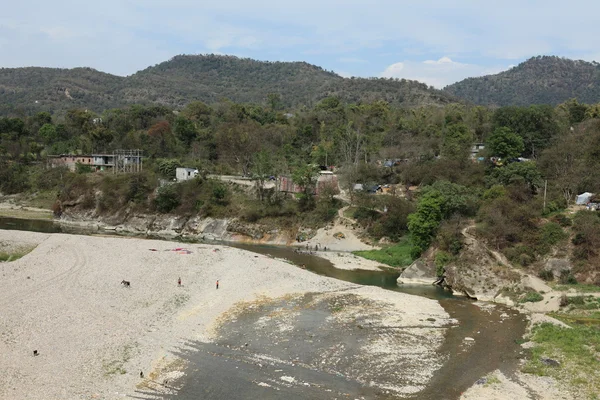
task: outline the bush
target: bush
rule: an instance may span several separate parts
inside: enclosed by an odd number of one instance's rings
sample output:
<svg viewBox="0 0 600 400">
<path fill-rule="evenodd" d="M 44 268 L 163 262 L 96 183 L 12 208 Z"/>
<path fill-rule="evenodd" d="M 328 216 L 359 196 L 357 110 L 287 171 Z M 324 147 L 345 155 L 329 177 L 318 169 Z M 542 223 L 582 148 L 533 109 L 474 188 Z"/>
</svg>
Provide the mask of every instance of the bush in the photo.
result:
<svg viewBox="0 0 600 400">
<path fill-rule="evenodd" d="M 546 281 L 551 281 L 554 279 L 554 275 L 552 271 L 544 269 L 545 270 L 541 270 L 538 274 L 538 277 Z"/>
<path fill-rule="evenodd" d="M 562 270 L 560 275 L 559 282 L 562 284 L 577 284 L 577 281 L 573 274 L 568 270 Z"/>
<path fill-rule="evenodd" d="M 167 185 L 160 188 L 156 197 L 154 200 L 154 203 L 157 210 L 162 213 L 168 213 L 172 211 L 176 208 L 181 204 L 180 195 L 178 191 L 176 190 L 175 185 Z"/>
<path fill-rule="evenodd" d="M 543 300 L 543 296 L 539 293 L 534 291 L 529 291 L 518 301 L 522 303 L 529 302 L 538 302 Z"/>
<path fill-rule="evenodd" d="M 447 253 L 443 251 L 438 251 L 435 256 L 434 262 L 436 266 L 436 273 L 438 277 L 441 277 L 444 273 L 444 268 L 451 260 L 451 256 Z"/>
<path fill-rule="evenodd" d="M 565 306 L 569 305 L 569 299 L 566 294 L 562 294 L 560 298 L 559 306 L 562 307 L 567 307 Z"/>
<path fill-rule="evenodd" d="M 568 227 L 572 225 L 572 220 L 565 215 L 563 214 L 555 214 L 557 215 L 553 216 L 552 220 L 557 223 L 562 227 Z"/>
<path fill-rule="evenodd" d="M 25 166 L 18 164 L 6 164 L 0 163 L 0 191 L 5 194 L 14 194 L 23 192 L 29 189 L 29 185 L 28 172 Z"/>
<path fill-rule="evenodd" d="M 77 163 L 76 166 L 76 173 L 80 174 L 84 174 L 93 172 L 92 166 L 80 163 Z"/>
<path fill-rule="evenodd" d="M 543 245 L 553 246 L 561 241 L 567 237 L 566 233 L 563 230 L 560 225 L 555 223 L 551 222 L 547 223 L 541 227 L 541 240 Z"/>
</svg>

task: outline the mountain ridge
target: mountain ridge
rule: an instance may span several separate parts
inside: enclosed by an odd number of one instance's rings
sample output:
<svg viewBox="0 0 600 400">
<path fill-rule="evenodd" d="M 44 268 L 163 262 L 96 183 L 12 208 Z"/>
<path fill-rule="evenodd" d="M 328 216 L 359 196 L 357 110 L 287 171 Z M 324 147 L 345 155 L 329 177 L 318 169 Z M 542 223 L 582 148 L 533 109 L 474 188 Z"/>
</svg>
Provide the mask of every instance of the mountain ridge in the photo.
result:
<svg viewBox="0 0 600 400">
<path fill-rule="evenodd" d="M 45 111 L 62 112 L 70 108 L 87 108 L 97 111 L 136 103 L 165 105 L 178 108 L 192 101 L 216 102 L 226 99 L 242 103 L 262 103 L 270 93 L 279 94 L 283 107 L 309 106 L 328 96 L 338 96 L 346 101 L 355 102 L 381 100 L 408 107 L 423 105 L 442 105 L 459 101 L 453 96 L 416 81 L 381 78 L 344 78 L 320 67 L 302 61 L 290 62 L 257 61 L 252 59 L 218 55 L 179 55 L 168 60 L 124 77 L 110 74 L 86 67 L 68 69 L 40 67 L 0 68 L 0 115 Z"/>
<path fill-rule="evenodd" d="M 496 74 L 473 78 L 468 78 L 445 87 L 442 91 L 478 105 L 508 106 L 509 105 L 522 106 L 534 104 L 545 104 L 556 105 L 573 98 L 585 103 L 600 103 L 600 64 L 594 61 L 574 60 L 562 57 L 552 56 L 535 56 L 508 70 Z"/>
</svg>

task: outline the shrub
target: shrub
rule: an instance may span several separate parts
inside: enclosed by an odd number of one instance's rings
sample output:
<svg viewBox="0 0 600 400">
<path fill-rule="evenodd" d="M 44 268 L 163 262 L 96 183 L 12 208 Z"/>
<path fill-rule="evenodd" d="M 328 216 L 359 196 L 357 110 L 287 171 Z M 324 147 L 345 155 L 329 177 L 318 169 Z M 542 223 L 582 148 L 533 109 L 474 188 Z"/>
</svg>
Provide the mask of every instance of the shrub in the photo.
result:
<svg viewBox="0 0 600 400">
<path fill-rule="evenodd" d="M 156 197 L 154 200 L 154 203 L 157 210 L 162 213 L 167 213 L 172 211 L 179 206 L 181 202 L 180 195 L 176 189 L 174 185 L 167 185 L 160 188 Z"/>
<path fill-rule="evenodd" d="M 77 163 L 76 166 L 76 173 L 81 174 L 91 173 L 93 171 L 91 166 L 89 165 L 84 164 L 80 163 Z"/>
<path fill-rule="evenodd" d="M 451 260 L 451 256 L 447 253 L 443 251 L 438 251 L 435 256 L 434 262 L 436 267 L 436 273 L 438 277 L 442 276 L 444 272 L 444 268 Z"/>
<path fill-rule="evenodd" d="M 572 225 L 572 220 L 565 215 L 563 214 L 557 214 L 551 219 L 560 225 L 562 227 L 567 227 Z"/>
<path fill-rule="evenodd" d="M 534 291 L 529 291 L 518 301 L 522 303 L 529 302 L 538 302 L 543 300 L 543 296 L 539 293 Z"/>
<path fill-rule="evenodd" d="M 565 295 L 567 294 L 562 294 L 560 298 L 559 306 L 562 307 L 567 307 L 565 306 L 569 305 L 569 298 Z"/>
<path fill-rule="evenodd" d="M 562 284 L 577 284 L 577 281 L 573 274 L 568 270 L 562 270 L 560 275 L 559 282 Z"/>
<path fill-rule="evenodd" d="M 541 270 L 538 274 L 538 277 L 546 281 L 551 281 L 554 279 L 554 275 L 552 271 L 544 269 L 545 270 Z"/>
<path fill-rule="evenodd" d="M 563 230 L 560 225 L 555 223 L 551 222 L 547 223 L 541 227 L 541 237 L 542 245 L 552 246 L 558 243 L 567 237 L 566 233 Z"/>
</svg>

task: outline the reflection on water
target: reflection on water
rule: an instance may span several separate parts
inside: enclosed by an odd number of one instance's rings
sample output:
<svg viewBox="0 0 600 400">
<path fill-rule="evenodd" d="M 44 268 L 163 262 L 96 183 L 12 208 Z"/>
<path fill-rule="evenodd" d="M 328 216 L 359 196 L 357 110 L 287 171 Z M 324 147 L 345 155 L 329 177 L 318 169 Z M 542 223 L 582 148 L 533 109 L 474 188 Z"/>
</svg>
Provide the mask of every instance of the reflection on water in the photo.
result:
<svg viewBox="0 0 600 400">
<path fill-rule="evenodd" d="M 398 286 L 396 281 L 400 273 L 392 270 L 381 271 L 363 270 L 345 270 L 335 268 L 331 262 L 325 259 L 316 256 L 296 252 L 292 249 L 284 247 L 262 245 L 231 243 L 230 246 L 258 253 L 288 260 L 297 265 L 305 265 L 307 269 L 320 275 L 326 276 L 357 284 L 375 286 L 381 287 L 387 289 L 434 299 L 441 299 L 453 297 L 450 293 L 436 286 L 418 285 L 406 285 Z"/>
<path fill-rule="evenodd" d="M 0 217 L 0 229 L 7 230 L 15 230 L 36 232 L 47 233 L 58 233 L 62 232 L 61 228 L 59 224 L 55 224 L 53 220 L 45 220 L 25 219 L 6 217 Z"/>
</svg>

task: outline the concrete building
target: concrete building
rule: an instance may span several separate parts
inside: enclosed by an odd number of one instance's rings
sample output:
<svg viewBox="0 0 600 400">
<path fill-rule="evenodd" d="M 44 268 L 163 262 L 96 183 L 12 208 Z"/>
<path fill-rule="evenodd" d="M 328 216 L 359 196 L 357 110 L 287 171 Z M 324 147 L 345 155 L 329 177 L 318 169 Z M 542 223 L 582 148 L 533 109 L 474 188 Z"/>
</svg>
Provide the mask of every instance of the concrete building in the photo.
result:
<svg viewBox="0 0 600 400">
<path fill-rule="evenodd" d="M 111 171 L 116 172 L 115 169 L 116 161 L 118 156 L 111 154 L 97 154 L 83 155 L 64 154 L 60 155 L 56 155 L 48 156 L 47 160 L 49 167 L 55 167 L 64 166 L 68 168 L 72 171 L 76 170 L 78 164 L 90 166 L 94 172 L 103 171 Z M 141 153 L 136 155 L 128 154 L 120 157 L 121 172 L 137 172 L 141 171 L 142 158 Z M 128 171 L 126 168 L 134 165 L 137 168 L 128 168 L 132 171 Z"/>
<path fill-rule="evenodd" d="M 188 180 L 193 179 L 197 176 L 199 172 L 197 169 L 189 168 L 176 168 L 176 179 L 179 183 L 180 182 Z"/>
</svg>

